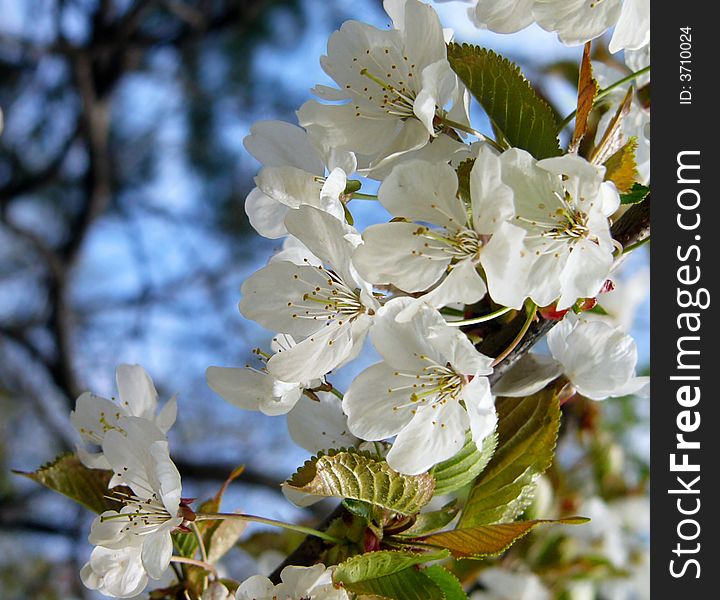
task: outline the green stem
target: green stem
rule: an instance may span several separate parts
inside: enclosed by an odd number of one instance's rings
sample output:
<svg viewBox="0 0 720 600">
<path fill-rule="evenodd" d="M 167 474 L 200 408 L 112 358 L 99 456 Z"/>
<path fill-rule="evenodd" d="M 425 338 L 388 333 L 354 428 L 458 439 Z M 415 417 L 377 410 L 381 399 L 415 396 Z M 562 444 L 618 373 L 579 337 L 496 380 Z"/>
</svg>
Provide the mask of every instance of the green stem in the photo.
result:
<svg viewBox="0 0 720 600">
<path fill-rule="evenodd" d="M 522 340 L 534 319 L 537 308 L 536 304 L 531 301 L 527 307 L 527 317 L 521 329 L 515 338 L 507 348 L 498 356 L 494 360 L 492 366 L 494 367 L 507 357 Z"/>
<path fill-rule="evenodd" d="M 635 250 L 641 247 L 650 242 L 650 236 L 645 238 L 628 246 L 623 249 L 623 254 L 626 254 Z"/>
<path fill-rule="evenodd" d="M 331 386 L 331 388 L 329 391 L 341 400 L 343 400 L 344 399 L 344 395 L 338 390 L 333 386 Z"/>
<path fill-rule="evenodd" d="M 199 546 L 202 561 L 208 563 L 208 557 L 202 535 L 196 523 L 194 522 L 190 522 L 190 526 L 198 542 L 198 548 Z"/>
<path fill-rule="evenodd" d="M 447 125 L 453 128 L 475 136 L 480 140 L 490 144 L 499 151 L 503 153 L 504 148 L 491 138 L 477 131 L 470 127 L 449 119 L 442 119 L 443 124 Z"/>
<path fill-rule="evenodd" d="M 327 541 L 337 544 L 341 544 L 345 541 L 321 531 L 310 528 L 253 515 L 234 513 L 196 513 L 196 521 L 209 520 L 240 519 L 249 522 L 254 522 L 274 526 L 288 530 L 314 536 Z"/>
<path fill-rule="evenodd" d="M 362 193 L 358 192 L 353 192 L 351 195 L 351 199 L 368 200 L 373 200 L 373 201 L 378 199 L 377 195 L 367 194 Z"/>
<path fill-rule="evenodd" d="M 447 326 L 458 327 L 480 323 L 492 320 L 509 312 L 513 309 L 509 307 L 503 307 L 503 308 L 488 314 L 473 318 L 457 321 L 447 321 Z"/>
<path fill-rule="evenodd" d="M 650 66 L 647 66 L 615 82 L 606 88 L 599 91 L 594 100 L 596 102 L 607 96 L 611 92 L 621 86 L 645 74 L 650 71 Z M 562 131 L 570 124 L 577 114 L 577 109 L 571 112 L 562 122 L 559 126 L 558 133 Z"/>
</svg>

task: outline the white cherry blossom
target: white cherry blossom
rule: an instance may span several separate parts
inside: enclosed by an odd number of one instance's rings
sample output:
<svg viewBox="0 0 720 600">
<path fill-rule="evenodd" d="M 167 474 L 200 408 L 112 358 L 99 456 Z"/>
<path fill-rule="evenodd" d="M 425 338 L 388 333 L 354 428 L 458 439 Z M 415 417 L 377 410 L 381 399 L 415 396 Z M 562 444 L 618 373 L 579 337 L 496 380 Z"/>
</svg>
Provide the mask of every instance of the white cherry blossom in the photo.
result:
<svg viewBox="0 0 720 600">
<path fill-rule="evenodd" d="M 326 266 L 298 265 L 288 261 L 275 261 L 248 278 L 241 288 L 243 298 L 239 306 L 242 314 L 267 328 L 291 335 L 298 344 L 268 359 L 267 370 L 279 381 L 304 382 L 319 378 L 355 357 L 360 350 L 379 305 L 372 292 L 371 286 L 358 275 L 351 263 L 352 253 L 361 240 L 356 231 L 323 211 L 309 206 L 304 206 L 287 214 L 286 223 L 289 231 L 303 242 L 313 254 L 320 258 Z"/>
<path fill-rule="evenodd" d="M 602 36 L 605 32 L 614 27 L 613 34 L 609 46 L 610 52 L 615 53 L 623 49 L 636 50 L 648 44 L 650 37 L 649 19 L 650 11 L 650 0 L 476 0 L 475 6 L 469 9 L 470 18 L 478 27 L 500 33 L 514 33 L 535 22 L 547 31 L 555 32 L 562 43 L 572 46 L 579 45 Z"/>
<path fill-rule="evenodd" d="M 243 368 L 221 367 L 209 367 L 205 373 L 210 387 L 227 401 L 243 409 L 259 411 L 270 416 L 286 414 L 294 407 L 306 389 L 314 388 L 322 384 L 322 380 L 318 379 L 302 382 L 288 382 L 277 379 L 268 373 L 264 366 L 273 355 L 297 345 L 291 335 L 279 334 L 272 339 L 273 354 L 264 353 L 259 349 L 254 350 L 262 364 L 261 368 L 256 368 L 248 364 Z"/>
<path fill-rule="evenodd" d="M 174 395 L 157 414 L 158 395 L 150 376 L 141 366 L 122 364 L 116 368 L 116 382 L 118 390 L 118 398 L 110 400 L 88 392 L 83 393 L 77 400 L 75 409 L 70 415 L 71 422 L 85 443 L 97 446 L 102 446 L 106 433 L 113 430 L 120 430 L 119 421 L 124 417 L 131 416 L 143 418 L 154 423 L 165 434 L 175 422 L 177 407 Z M 89 468 L 110 469 L 110 465 L 102 453 L 92 452 L 85 446 L 77 445 L 77 452 L 81 461 Z"/>
<path fill-rule="evenodd" d="M 448 326 L 438 312 L 426 305 L 422 306 L 410 322 L 397 322 L 396 317 L 412 301 L 408 298 L 397 298 L 387 303 L 381 310 L 371 333 L 372 341 L 383 360 L 360 373 L 344 396 L 343 408 L 348 417 L 349 430 L 359 438 L 370 441 L 397 437 L 387 457 L 388 464 L 397 471 L 409 474 L 417 474 L 452 456 L 462 448 L 467 430 L 471 430 L 472 438 L 478 446 L 494 429 L 497 418 L 487 376 L 492 372 L 492 360 L 476 351 L 467 337 L 456 328 Z"/>
<path fill-rule="evenodd" d="M 328 54 L 321 59 L 322 68 L 337 83 L 338 89 L 320 85 L 313 90 L 320 99 L 342 104 L 325 104 L 312 100 L 304 104 L 298 112 L 299 121 L 313 137 L 330 146 L 355 152 L 364 172 L 371 172 L 401 155 L 422 148 L 441 133 L 443 119 L 448 118 L 467 126 L 467 95 L 447 61 L 444 31 L 433 8 L 417 0 L 385 0 L 384 7 L 393 20 L 393 29 L 383 30 L 355 21 L 347 21 L 331 37 L 328 44 Z"/>
<path fill-rule="evenodd" d="M 123 507 L 118 511 L 106 511 L 94 520 L 88 540 L 93 544 L 110 549 L 119 549 L 139 546 L 142 565 L 151 578 L 159 579 L 168 567 L 173 550 L 171 532 L 185 521 L 181 497 L 181 482 L 179 474 L 169 455 L 168 444 L 160 430 L 149 421 L 135 417 L 126 417 L 120 420 L 121 429 L 108 431 L 103 442 L 103 451 L 114 472 L 108 487 L 126 486 L 131 491 L 116 491 L 110 493 Z"/>
<path fill-rule="evenodd" d="M 94 548 L 88 561 L 80 571 L 80 576 L 83 583 L 88 589 L 96 590 L 104 595 L 119 598 L 131 598 L 136 596 L 144 590 L 148 580 L 147 573 L 142 564 L 141 555 L 141 543 L 116 549 L 100 547 Z"/>
<path fill-rule="evenodd" d="M 552 358 L 531 353 L 524 356 L 492 389 L 495 394 L 501 396 L 525 396 L 535 393 L 561 374 L 565 375 L 577 392 L 591 399 L 598 400 L 631 394 L 648 395 L 649 377 L 636 377 L 637 351 L 635 341 L 619 327 L 614 327 L 603 321 L 589 321 L 570 314 L 552 329 L 546 337 Z"/>
<path fill-rule="evenodd" d="M 578 156 L 572 154 L 536 161 L 529 153 L 519 149 L 510 149 L 501 156 L 503 182 L 512 189 L 515 214 L 512 220 L 516 225 L 526 230 L 525 246 L 536 257 L 528 278 L 529 296 L 540 306 L 547 306 L 557 299 L 557 307 L 562 310 L 571 306 L 580 298 L 596 296 L 612 268 L 615 246 L 611 236 L 608 218 L 618 209 L 620 201 L 617 191 L 612 183 L 603 181 L 604 167 L 595 166 Z"/>
<path fill-rule="evenodd" d="M 283 221 L 288 211 L 306 204 L 326 211 L 339 219 L 345 218 L 342 198 L 347 182 L 347 177 L 356 169 L 356 160 L 352 153 L 339 150 L 321 150 L 302 128 L 285 122 L 277 121 L 263 121 L 252 125 L 251 134 L 244 139 L 245 147 L 263 166 L 255 180 L 257 187 L 252 190 L 246 200 L 245 208 L 251 224 L 261 236 L 273 239 L 288 235 Z"/>
<path fill-rule="evenodd" d="M 253 576 L 243 582 L 236 591 L 236 600 L 348 600 L 348 594 L 343 588 L 335 586 L 332 581 L 332 568 L 327 568 L 322 564 L 317 564 L 310 567 L 288 566 L 283 569 L 280 575 L 281 583 L 275 585 L 266 577 L 259 575 Z"/>
<path fill-rule="evenodd" d="M 380 187 L 378 199 L 393 216 L 406 219 L 368 227 L 363 234 L 365 243 L 357 248 L 353 261 L 361 274 L 374 284 L 391 284 L 408 293 L 426 292 L 421 301 L 435 307 L 442 307 L 452 303 L 471 304 L 481 299 L 488 289 L 493 300 L 502 305 L 520 308 L 528 293 L 525 284 L 533 258 L 524 248 L 525 229 L 508 222 L 513 215 L 513 192 L 500 178 L 501 160 L 485 145 L 480 151 L 470 175 L 471 206 L 467 206 L 457 195 L 458 179 L 454 170 L 448 164 L 408 161 L 396 166 Z M 479 273 L 479 267 L 484 271 L 487 283 Z"/>
</svg>

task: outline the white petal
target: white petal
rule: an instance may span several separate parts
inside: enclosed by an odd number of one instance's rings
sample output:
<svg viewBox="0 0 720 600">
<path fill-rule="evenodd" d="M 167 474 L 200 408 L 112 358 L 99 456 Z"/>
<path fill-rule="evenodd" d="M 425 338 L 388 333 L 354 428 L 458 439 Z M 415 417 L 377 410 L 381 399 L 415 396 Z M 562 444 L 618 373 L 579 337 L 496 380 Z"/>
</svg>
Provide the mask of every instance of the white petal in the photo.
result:
<svg viewBox="0 0 720 600">
<path fill-rule="evenodd" d="M 94 545 L 110 548 L 119 548 L 132 544 L 128 541 L 128 536 L 124 530 L 128 520 L 116 518 L 120 513 L 116 511 L 105 511 L 94 519 L 91 528 L 88 538 L 89 542 Z"/>
<path fill-rule="evenodd" d="M 495 430 L 497 423 L 497 416 L 489 382 L 486 377 L 474 377 L 472 381 L 467 384 L 463 388 L 462 395 L 470 423 L 472 438 L 478 447 L 481 447 L 483 440 Z"/>
<path fill-rule="evenodd" d="M 411 152 L 419 151 L 427 145 L 432 139 L 423 123 L 416 119 L 408 119 L 396 125 L 386 121 L 383 139 L 385 143 L 375 154 L 367 167 L 357 170 L 365 175 L 377 179 L 381 178 L 378 173 L 383 172 L 391 164 L 397 162 Z"/>
<path fill-rule="evenodd" d="M 348 95 L 340 89 L 327 86 L 320 84 L 318 84 L 310 90 L 312 94 L 324 100 L 331 101 L 342 101 L 348 99 Z"/>
<path fill-rule="evenodd" d="M 539 306 L 548 306 L 559 297 L 561 290 L 561 278 L 568 256 L 568 252 L 566 246 L 557 253 L 547 254 L 538 257 L 533 264 L 528 275 L 528 287 L 532 300 Z"/>
<path fill-rule="evenodd" d="M 262 121 L 254 124 L 251 128 L 251 134 L 244 139 L 245 148 L 265 167 L 272 167 L 293 166 L 299 169 L 322 176 L 324 172 L 324 166 L 317 152 L 309 140 L 306 132 L 298 126 L 283 121 Z"/>
<path fill-rule="evenodd" d="M 275 587 L 268 578 L 260 575 L 255 575 L 245 580 L 239 587 L 236 592 L 236 600 L 270 600 L 274 594 Z"/>
<path fill-rule="evenodd" d="M 479 0 L 474 8 L 469 9 L 470 16 L 477 27 L 490 30 L 497 33 L 514 33 L 523 29 L 533 22 L 533 16 L 532 11 L 534 0 Z"/>
<path fill-rule="evenodd" d="M 525 299 L 530 296 L 533 290 L 529 281 L 529 277 L 535 265 L 535 257 L 525 245 L 525 231 L 507 222 L 498 227 L 491 239 L 480 252 L 480 262 L 485 272 L 489 294 L 497 304 L 518 309 L 522 308 Z"/>
<path fill-rule="evenodd" d="M 287 419 L 290 436 L 300 446 L 313 453 L 331 448 L 347 448 L 355 446 L 359 439 L 351 434 L 348 427 L 347 418 L 343 412 L 340 400 L 329 393 L 318 393 L 319 402 L 304 396 L 299 399 L 295 407 L 288 415 Z"/>
<path fill-rule="evenodd" d="M 405 3 L 404 21 L 401 26 L 404 34 L 405 51 L 408 55 L 421 71 L 426 66 L 434 63 L 446 57 L 446 47 L 441 23 L 437 14 L 430 5 L 414 0 L 410 0 Z"/>
<path fill-rule="evenodd" d="M 387 456 L 387 461 L 390 467 L 402 473 L 413 475 L 423 473 L 436 464 L 452 457 L 463 447 L 465 440 L 465 432 L 469 425 L 467 412 L 456 402 L 451 400 L 449 403 L 420 407 L 412 420 L 398 435 Z"/>
<path fill-rule="evenodd" d="M 322 186 L 313 174 L 290 166 L 270 167 L 263 168 L 255 179 L 256 185 L 264 194 L 286 206 L 296 208 L 303 204 L 317 205 Z"/>
<path fill-rule="evenodd" d="M 104 438 L 105 428 L 103 422 L 107 426 L 114 426 L 117 421 L 116 415 L 124 416 L 130 413 L 126 407 L 120 406 L 106 399 L 86 391 L 77 399 L 75 410 L 71 412 L 70 417 L 71 423 L 80 434 L 83 440 L 96 444 Z"/>
<path fill-rule="evenodd" d="M 489 375 L 492 371 L 493 359 L 477 351 L 472 343 L 466 335 L 459 331 L 457 327 L 452 327 L 444 324 L 430 327 L 427 331 L 427 338 L 430 345 L 439 353 L 442 358 L 438 363 L 444 365 L 449 364 L 457 373 L 470 376 L 483 375 Z"/>
<path fill-rule="evenodd" d="M 280 398 L 274 397 L 273 390 L 274 379 L 269 375 L 245 368 L 233 368 L 209 367 L 206 372 L 207 383 L 210 387 L 227 401 L 241 408 L 248 410 L 258 410 L 268 415 L 276 415 L 285 414 L 293 408 L 294 402 L 282 402 Z"/>
<path fill-rule="evenodd" d="M 360 351 L 369 326 L 371 322 L 370 318 L 358 317 L 355 321 L 331 322 L 300 342 L 295 346 L 281 353 L 276 354 L 268 361 L 267 368 L 270 374 L 283 381 L 307 381 L 325 376 L 329 372 L 350 360 Z"/>
<path fill-rule="evenodd" d="M 557 305 L 559 310 L 572 306 L 578 298 L 593 297 L 598 293 L 608 276 L 613 263 L 613 257 L 612 252 L 597 243 L 587 240 L 581 240 L 574 247 L 566 263 L 561 276 L 562 293 Z"/>
<path fill-rule="evenodd" d="M 269 263 L 283 261 L 283 260 L 291 262 L 297 265 L 322 266 L 322 261 L 317 257 L 299 240 L 293 236 L 288 235 L 283 242 L 282 249 L 277 252 L 270 258 Z"/>
<path fill-rule="evenodd" d="M 177 415 L 177 400 L 174 394 L 164 405 L 155 418 L 155 423 L 163 433 L 167 433 L 174 423 L 175 423 Z"/>
<path fill-rule="evenodd" d="M 172 556 L 173 548 L 172 539 L 170 533 L 166 531 L 162 531 L 144 536 L 142 551 L 142 562 L 150 577 L 154 579 L 160 579 L 168 567 Z"/>
<path fill-rule="evenodd" d="M 203 593 L 200 600 L 233 600 L 234 597 L 223 584 L 217 581 L 215 581 L 210 583 L 207 589 Z"/>
<path fill-rule="evenodd" d="M 349 175 L 355 172 L 357 168 L 357 159 L 354 153 L 336 148 L 330 148 L 327 153 L 326 162 L 328 171 L 331 172 L 336 169 L 341 169 L 345 174 Z"/>
<path fill-rule="evenodd" d="M 588 2 L 588 0 L 535 0 L 533 11 L 536 20 L 540 26 L 549 31 L 556 31 L 561 41 L 567 45 L 580 45 L 601 35 L 617 22 L 621 8 L 621 0 L 604 0 L 600 2 Z"/>
<path fill-rule="evenodd" d="M 288 207 L 263 193 L 257 186 L 248 195 L 245 202 L 245 211 L 252 227 L 262 236 L 271 239 L 276 239 L 288 234 L 284 222 L 285 217 L 288 211 Z"/>
<path fill-rule="evenodd" d="M 458 182 L 456 173 L 450 166 L 444 163 L 433 164 L 424 161 L 412 160 L 397 165 L 380 187 L 378 193 L 379 200 L 388 211 L 395 216 L 404 217 L 416 222 L 427 222 L 451 229 L 456 229 L 464 226 L 467 220 L 462 202 L 456 197 Z"/>
<path fill-rule="evenodd" d="M 377 351 L 392 368 L 411 371 L 419 371 L 427 364 L 417 357 L 426 355 L 443 365 L 446 358 L 428 342 L 428 332 L 432 327 L 445 326 L 445 321 L 438 311 L 426 305 L 422 306 L 411 321 L 399 323 L 396 317 L 405 309 L 413 303 L 413 299 L 408 297 L 398 297 L 386 303 L 378 312 L 371 334 L 372 341 Z"/>
<path fill-rule="evenodd" d="M 317 256 L 325 263 L 329 265 L 347 282 L 352 281 L 352 275 L 349 271 L 351 258 L 357 244 L 355 238 L 351 235 L 356 233 L 355 230 L 334 217 L 323 211 L 309 206 L 304 206 L 299 209 L 288 214 L 285 221 L 289 232 L 300 240 Z"/>
<path fill-rule="evenodd" d="M 169 453 L 168 443 L 165 441 L 158 441 L 151 444 L 150 449 L 152 472 L 158 484 L 159 498 L 167 510 L 170 515 L 176 515 L 179 508 L 182 493 L 181 478 L 177 468 L 171 459 Z"/>
<path fill-rule="evenodd" d="M 151 470 L 150 446 L 155 442 L 163 442 L 167 444 L 165 436 L 153 422 L 138 417 L 124 417 L 118 422 L 122 430 L 113 429 L 107 432 L 102 445 L 103 451 L 115 474 L 109 484 L 110 488 L 120 485 L 129 485 L 140 498 L 147 498 L 153 493 L 147 489 L 148 484 L 153 478 Z"/>
<path fill-rule="evenodd" d="M 562 374 L 563 370 L 562 365 L 554 358 L 544 355 L 532 353 L 528 353 L 518 360 L 494 386 L 493 391 L 496 396 L 521 397 L 529 396 L 541 390 L 550 382 Z"/>
<path fill-rule="evenodd" d="M 444 108 L 451 100 L 458 86 L 458 79 L 444 55 L 442 58 L 424 68 L 421 73 L 422 89 L 417 96 L 413 105 L 414 115 L 425 125 L 429 134 L 434 136 L 434 121 L 436 114 L 436 108 Z"/>
<path fill-rule="evenodd" d="M 88 450 L 78 444 L 76 447 L 76 453 L 84 466 L 93 469 L 103 469 L 108 470 L 112 468 L 102 452 L 94 453 L 89 452 Z"/>
<path fill-rule="evenodd" d="M 465 259 L 456 264 L 438 286 L 423 296 L 419 300 L 437 309 L 454 303 L 472 304 L 483 298 L 487 291 L 487 286 L 471 260 Z"/>
<path fill-rule="evenodd" d="M 407 292 L 416 292 L 426 290 L 441 278 L 452 258 L 450 254 L 439 249 L 443 244 L 416 234 L 421 227 L 412 223 L 395 222 L 370 226 L 363 233 L 364 243 L 355 250 L 353 262 L 358 271 L 366 280 L 376 284 L 391 284 Z"/>
<path fill-rule="evenodd" d="M 298 339 L 306 337 L 322 326 L 321 322 L 292 315 L 300 315 L 301 311 L 297 306 L 305 304 L 304 296 L 319 286 L 326 286 L 326 276 L 317 268 L 309 266 L 299 266 L 286 261 L 275 261 L 250 276 L 241 286 L 242 299 L 239 306 L 241 312 L 245 317 L 255 321 L 267 329 L 289 334 Z M 302 212 L 298 210 L 291 213 L 296 214 Z"/>
<path fill-rule="evenodd" d="M 311 99 L 300 107 L 297 113 L 299 122 L 309 131 L 312 136 L 320 140 L 323 145 L 352 151 L 362 154 L 374 154 L 385 146 L 389 145 L 396 136 L 400 125 L 399 121 L 387 119 L 368 119 L 356 116 L 356 110 L 354 106 L 349 104 L 341 105 L 325 105 Z"/>
<path fill-rule="evenodd" d="M 624 0 L 619 18 L 609 46 L 609 52 L 614 53 L 623 49 L 636 50 L 646 46 L 650 41 L 650 0 Z"/>
<path fill-rule="evenodd" d="M 317 207 L 330 214 L 338 220 L 344 221 L 344 208 L 340 198 L 346 188 L 347 182 L 347 175 L 341 168 L 334 168 L 330 173 L 322 187 L 320 194 L 320 204 L 308 203 Z"/>
<path fill-rule="evenodd" d="M 124 407 L 130 415 L 150 419 L 154 418 L 157 405 L 157 392 L 150 376 L 140 365 L 123 365 L 118 366 L 116 370 L 116 379 L 119 395 L 120 405 Z"/>
<path fill-rule="evenodd" d="M 410 422 L 413 416 L 413 407 L 410 398 L 413 391 L 411 379 L 398 375 L 394 369 L 385 363 L 381 362 L 371 366 L 360 373 L 351 384 L 344 396 L 342 407 L 348 418 L 348 425 L 352 433 L 362 439 L 370 441 L 382 440 L 395 435 Z"/>
<path fill-rule="evenodd" d="M 482 145 L 470 174 L 470 190 L 472 203 L 473 223 L 475 230 L 482 234 L 490 234 L 495 232 L 501 224 L 514 216 L 513 190 L 501 180 L 502 162 L 494 151 L 486 145 Z"/>
</svg>

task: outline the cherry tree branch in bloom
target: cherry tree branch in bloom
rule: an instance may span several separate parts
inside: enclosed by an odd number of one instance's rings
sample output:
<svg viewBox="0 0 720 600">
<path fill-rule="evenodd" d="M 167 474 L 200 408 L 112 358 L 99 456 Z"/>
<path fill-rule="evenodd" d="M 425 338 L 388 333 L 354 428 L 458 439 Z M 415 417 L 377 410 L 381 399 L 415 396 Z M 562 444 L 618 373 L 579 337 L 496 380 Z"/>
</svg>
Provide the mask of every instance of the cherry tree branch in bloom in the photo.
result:
<svg viewBox="0 0 720 600">
<path fill-rule="evenodd" d="M 644 202 L 632 206 L 612 227 L 613 238 L 625 247 L 638 242 L 648 237 L 650 232 L 650 196 Z M 491 383 L 497 382 L 505 372 L 523 356 L 559 322 L 541 319 L 530 324 L 522 338 L 506 357 L 494 367 L 493 373 L 488 377 Z M 270 574 L 270 580 L 276 583 L 280 582 L 280 574 L 287 565 L 308 566 L 316 563 L 326 548 L 326 542 L 311 534 Z M 513 321 L 505 325 L 496 333 L 485 338 L 477 347 L 479 351 L 489 356 L 497 356 L 507 348 L 526 323 L 526 316 L 523 310 Z M 336 520 L 350 515 L 341 503 L 317 526 L 320 531 L 326 529 Z"/>
</svg>

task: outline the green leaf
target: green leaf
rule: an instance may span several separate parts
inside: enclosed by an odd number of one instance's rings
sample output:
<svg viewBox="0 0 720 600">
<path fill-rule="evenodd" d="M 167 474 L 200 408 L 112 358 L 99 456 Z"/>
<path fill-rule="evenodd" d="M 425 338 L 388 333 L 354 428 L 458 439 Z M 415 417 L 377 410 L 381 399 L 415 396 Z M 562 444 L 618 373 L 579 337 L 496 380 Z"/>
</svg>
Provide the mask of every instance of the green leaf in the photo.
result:
<svg viewBox="0 0 720 600">
<path fill-rule="evenodd" d="M 592 308 L 586 311 L 585 312 L 607 316 L 610 314 L 599 304 L 597 304 Z"/>
<path fill-rule="evenodd" d="M 511 146 L 525 149 L 538 159 L 546 158 L 562 154 L 556 132 L 558 126 L 551 107 L 540 98 L 515 64 L 489 50 L 472 45 L 451 43 L 448 47 L 448 59 L 453 69 L 479 103 L 483 106 L 490 119 L 501 131 Z"/>
<path fill-rule="evenodd" d="M 650 188 L 635 182 L 631 189 L 626 193 L 620 195 L 621 201 L 622 204 L 626 205 L 639 203 L 646 199 L 650 192 Z"/>
<path fill-rule="evenodd" d="M 581 517 L 569 517 L 557 520 L 535 520 L 493 524 L 454 530 L 417 538 L 416 541 L 433 547 L 448 549 L 452 554 L 456 559 L 475 558 L 500 554 L 535 527 L 541 524 L 578 524 L 587 523 L 589 519 Z"/>
<path fill-rule="evenodd" d="M 396 551 L 377 551 L 355 556 L 338 565 L 333 574 L 333 581 L 337 584 L 341 584 L 349 591 L 357 594 L 370 595 L 399 600 L 443 600 L 444 596 L 440 588 L 414 567 L 429 561 L 443 559 L 450 556 L 449 551 L 441 550 L 423 553 Z"/>
<path fill-rule="evenodd" d="M 288 490 L 323 497 L 337 497 L 363 501 L 402 514 L 411 515 L 416 513 L 432 499 L 435 484 L 433 476 L 427 473 L 413 476 L 401 474 L 391 469 L 384 460 L 379 460 L 368 454 L 355 451 L 338 450 L 314 457 L 306 462 L 283 486 Z"/>
<path fill-rule="evenodd" d="M 431 472 L 435 480 L 435 495 L 443 495 L 461 488 L 468 484 L 478 476 L 485 468 L 492 457 L 497 445 L 497 434 L 493 434 L 485 438 L 479 450 L 477 446 L 471 437 L 467 434 L 465 445 L 455 456 L 438 464 Z"/>
<path fill-rule="evenodd" d="M 475 162 L 474 157 L 463 161 L 459 164 L 456 170 L 458 179 L 458 195 L 468 208 L 470 207 L 472 202 L 470 190 L 470 175 Z"/>
<path fill-rule="evenodd" d="M 422 570 L 422 574 L 430 579 L 441 589 L 445 600 L 468 600 L 468 596 L 463 589 L 462 585 L 456 576 L 440 565 L 434 565 Z"/>
<path fill-rule="evenodd" d="M 113 474 L 110 470 L 91 469 L 83 465 L 77 456 L 71 452 L 59 456 L 53 461 L 43 466 L 35 472 L 14 472 L 37 482 L 52 490 L 64 495 L 98 514 L 108 510 L 119 510 L 120 506 L 118 502 L 107 498 L 108 493 L 108 484 Z"/>
<path fill-rule="evenodd" d="M 446 600 L 441 588 L 437 585 L 421 571 L 413 567 L 393 574 L 344 585 L 347 590 L 363 598 L 372 596 L 373 600 L 379 599 L 398 600 Z"/>
<path fill-rule="evenodd" d="M 488 465 L 473 486 L 460 519 L 459 528 L 465 528 L 495 523 L 506 523 L 516 518 L 530 503 L 535 479 L 547 469 L 552 462 L 560 423 L 560 408 L 555 389 L 551 387 L 525 398 L 498 398 L 495 403 L 498 416 L 498 446 Z"/>
</svg>

